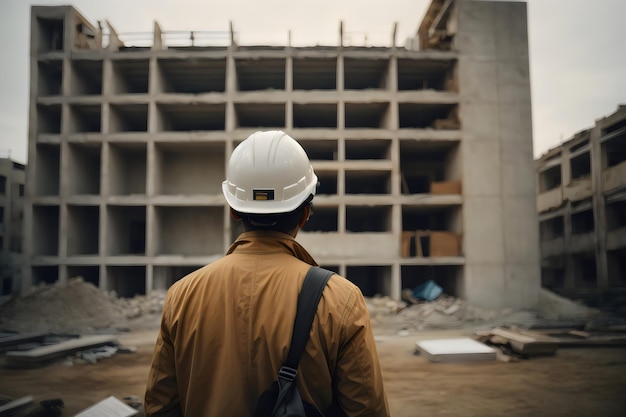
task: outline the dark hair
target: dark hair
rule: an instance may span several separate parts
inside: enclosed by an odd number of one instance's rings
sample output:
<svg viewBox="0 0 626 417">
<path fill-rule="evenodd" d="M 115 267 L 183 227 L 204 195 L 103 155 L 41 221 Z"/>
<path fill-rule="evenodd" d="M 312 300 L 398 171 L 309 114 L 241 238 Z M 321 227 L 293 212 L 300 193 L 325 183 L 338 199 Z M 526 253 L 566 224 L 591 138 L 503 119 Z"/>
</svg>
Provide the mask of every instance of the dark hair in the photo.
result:
<svg viewBox="0 0 626 417">
<path fill-rule="evenodd" d="M 313 205 L 312 204 L 313 195 L 311 194 L 300 206 L 291 212 L 274 214 L 256 214 L 235 212 L 241 219 L 245 231 L 265 230 L 272 231 L 277 231 L 289 234 L 295 229 L 302 217 L 305 207 Z"/>
</svg>

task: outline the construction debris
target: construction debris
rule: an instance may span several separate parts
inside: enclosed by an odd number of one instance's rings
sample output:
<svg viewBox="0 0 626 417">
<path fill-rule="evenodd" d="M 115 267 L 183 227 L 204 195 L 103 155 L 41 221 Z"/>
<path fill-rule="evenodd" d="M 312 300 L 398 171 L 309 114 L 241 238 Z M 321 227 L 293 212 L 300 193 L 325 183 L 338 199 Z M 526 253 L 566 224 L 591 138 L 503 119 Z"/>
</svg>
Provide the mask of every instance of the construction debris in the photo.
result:
<svg viewBox="0 0 626 417">
<path fill-rule="evenodd" d="M 63 415 L 62 410 L 64 407 L 64 402 L 60 399 L 54 399 L 44 400 L 37 403 L 34 402 L 34 397 L 30 395 L 15 399 L 1 395 L 0 396 L 0 416 L 29 417 L 59 417 Z"/>
<path fill-rule="evenodd" d="M 29 395 L 30 396 L 25 396 L 8 402 L 0 406 L 0 415 L 12 415 L 16 410 L 32 403 L 33 401 L 33 397 Z"/>
<path fill-rule="evenodd" d="M 47 335 L 44 333 L 33 333 L 21 334 L 12 332 L 10 333 L 0 333 L 0 352 L 28 343 L 36 343 L 43 342 Z"/>
<path fill-rule="evenodd" d="M 119 345 L 114 335 L 92 335 L 90 336 L 67 340 L 54 344 L 41 346 L 36 348 L 24 351 L 9 351 L 5 353 L 6 359 L 6 366 L 10 368 L 30 368 L 43 366 L 51 362 L 65 357 L 71 354 L 93 348 L 108 345 Z M 93 360 L 97 359 L 94 355 Z"/>
<path fill-rule="evenodd" d="M 527 357 L 547 355 L 554 355 L 558 348 L 558 341 L 552 337 L 542 334 L 528 331 L 512 330 L 501 328 L 497 328 L 487 331 L 477 332 L 478 339 L 483 342 L 506 349 L 506 353 L 510 351 L 522 357 Z"/>
<path fill-rule="evenodd" d="M 165 292 L 156 292 L 148 296 L 136 296 L 132 298 L 119 298 L 115 292 L 107 292 L 99 289 L 91 283 L 84 281 L 82 277 L 71 278 L 67 283 L 41 284 L 31 293 L 22 297 L 14 297 L 0 307 L 0 329 L 23 333 L 41 332 L 48 333 L 66 333 L 87 334 L 126 328 L 129 320 L 146 315 L 160 316 Z"/>
</svg>

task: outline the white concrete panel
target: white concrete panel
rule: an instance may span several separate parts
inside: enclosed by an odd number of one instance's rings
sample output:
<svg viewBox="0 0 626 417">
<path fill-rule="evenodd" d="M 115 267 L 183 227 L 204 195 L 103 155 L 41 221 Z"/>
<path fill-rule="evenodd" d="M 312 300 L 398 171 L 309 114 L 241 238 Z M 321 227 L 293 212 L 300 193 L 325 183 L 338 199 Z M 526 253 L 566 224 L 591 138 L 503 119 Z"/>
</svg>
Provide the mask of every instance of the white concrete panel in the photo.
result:
<svg viewBox="0 0 626 417">
<path fill-rule="evenodd" d="M 503 224 L 502 201 L 500 197 L 493 197 L 479 196 L 477 197 L 466 197 L 464 205 L 464 222 L 463 245 L 466 261 L 466 265 L 477 263 L 503 263 L 505 259 L 504 245 Z"/>
<path fill-rule="evenodd" d="M 502 308 L 507 304 L 503 298 L 506 291 L 504 276 L 505 276 L 505 265 L 501 264 L 483 264 L 474 263 L 466 265 L 463 286 L 464 291 L 462 297 L 470 303 L 488 308 Z"/>
<path fill-rule="evenodd" d="M 481 141 L 476 140 L 462 143 L 463 163 L 463 196 L 499 196 L 501 188 L 501 174 L 500 143 L 493 141 Z"/>
<path fill-rule="evenodd" d="M 537 213 L 535 209 L 534 198 L 530 197 L 509 197 L 503 198 L 503 218 L 507 220 L 503 223 L 504 236 L 505 258 L 507 263 L 511 264 L 526 263 L 533 263 L 538 264 L 540 259 L 539 248 L 539 226 Z"/>
<path fill-rule="evenodd" d="M 469 338 L 458 338 L 454 339 L 442 339 L 426 340 L 415 342 L 418 348 L 431 362 L 462 362 L 491 361 L 496 360 L 496 350 L 476 340 Z"/>
</svg>

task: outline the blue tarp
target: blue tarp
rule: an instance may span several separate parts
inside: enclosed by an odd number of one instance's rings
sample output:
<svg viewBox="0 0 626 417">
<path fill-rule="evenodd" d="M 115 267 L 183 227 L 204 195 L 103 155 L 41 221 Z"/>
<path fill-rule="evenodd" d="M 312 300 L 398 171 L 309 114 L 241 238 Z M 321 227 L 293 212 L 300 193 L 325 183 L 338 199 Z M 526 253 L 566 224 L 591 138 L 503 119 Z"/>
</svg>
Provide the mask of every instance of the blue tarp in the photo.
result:
<svg viewBox="0 0 626 417">
<path fill-rule="evenodd" d="M 442 293 L 443 289 L 432 280 L 426 282 L 413 289 L 413 297 L 421 300 L 432 301 L 438 298 Z"/>
</svg>

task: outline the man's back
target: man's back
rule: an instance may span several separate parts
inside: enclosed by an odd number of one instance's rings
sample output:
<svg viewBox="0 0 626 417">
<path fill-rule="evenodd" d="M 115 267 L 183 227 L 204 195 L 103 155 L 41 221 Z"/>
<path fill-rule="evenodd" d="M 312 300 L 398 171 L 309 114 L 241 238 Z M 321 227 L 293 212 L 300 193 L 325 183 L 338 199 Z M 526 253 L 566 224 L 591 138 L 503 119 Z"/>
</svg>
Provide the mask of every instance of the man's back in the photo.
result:
<svg viewBox="0 0 626 417">
<path fill-rule="evenodd" d="M 162 327 L 157 344 L 146 395 L 146 414 L 151 415 L 162 408 L 178 408 L 175 404 L 179 395 L 180 408 L 185 416 L 242 416 L 251 415 L 261 394 L 276 378 L 277 371 L 285 360 L 291 339 L 299 291 L 309 266 L 315 263 L 308 253 L 288 235 L 276 232 L 249 232 L 242 235 L 233 246 L 228 256 L 191 274 L 171 287 L 164 307 Z M 384 416 L 388 414 L 376 352 L 365 303 L 358 287 L 335 274 L 329 281 L 321 299 L 306 350 L 300 362 L 298 385 L 304 400 L 314 404 L 324 412 L 335 400 L 348 415 Z"/>
</svg>

